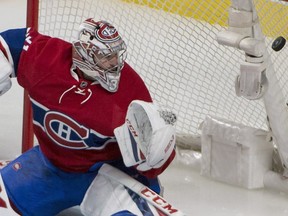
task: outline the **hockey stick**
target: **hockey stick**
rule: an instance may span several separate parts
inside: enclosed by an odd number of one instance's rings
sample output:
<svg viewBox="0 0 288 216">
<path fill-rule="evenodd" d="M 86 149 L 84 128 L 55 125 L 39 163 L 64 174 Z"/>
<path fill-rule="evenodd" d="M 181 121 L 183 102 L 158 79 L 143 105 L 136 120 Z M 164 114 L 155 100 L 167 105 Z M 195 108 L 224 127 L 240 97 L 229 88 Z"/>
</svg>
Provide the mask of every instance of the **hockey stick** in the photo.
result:
<svg viewBox="0 0 288 216">
<path fill-rule="evenodd" d="M 146 186 L 119 170 L 107 164 L 104 164 L 99 171 L 99 173 L 106 177 L 111 179 L 127 187 L 150 203 L 152 205 L 162 212 L 168 216 L 185 216 L 185 214 L 181 212 L 181 211 L 173 206 L 169 203 L 162 197 L 156 193 Z"/>
</svg>

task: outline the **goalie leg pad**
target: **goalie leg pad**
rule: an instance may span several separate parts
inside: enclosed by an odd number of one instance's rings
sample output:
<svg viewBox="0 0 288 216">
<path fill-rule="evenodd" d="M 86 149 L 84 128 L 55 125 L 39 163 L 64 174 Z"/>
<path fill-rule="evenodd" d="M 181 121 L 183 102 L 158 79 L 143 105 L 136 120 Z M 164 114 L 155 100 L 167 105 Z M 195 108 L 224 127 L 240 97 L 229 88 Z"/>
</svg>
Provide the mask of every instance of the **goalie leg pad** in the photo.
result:
<svg viewBox="0 0 288 216">
<path fill-rule="evenodd" d="M 103 168 L 100 168 L 99 173 L 91 184 L 85 195 L 83 200 L 80 206 L 81 212 L 86 216 L 100 216 L 105 215 L 122 216 L 135 215 L 139 216 L 144 215 L 159 215 L 157 209 L 131 190 L 123 185 L 117 182 L 112 179 L 102 175 L 100 171 Z"/>
</svg>

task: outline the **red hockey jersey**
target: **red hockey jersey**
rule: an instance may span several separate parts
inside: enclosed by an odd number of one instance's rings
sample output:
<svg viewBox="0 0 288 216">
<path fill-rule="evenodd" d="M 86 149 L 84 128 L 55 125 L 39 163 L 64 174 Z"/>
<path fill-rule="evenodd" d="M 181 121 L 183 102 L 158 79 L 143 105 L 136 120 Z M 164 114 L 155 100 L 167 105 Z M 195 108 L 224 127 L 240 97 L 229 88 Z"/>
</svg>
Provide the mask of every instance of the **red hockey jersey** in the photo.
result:
<svg viewBox="0 0 288 216">
<path fill-rule="evenodd" d="M 40 34 L 32 29 L 28 29 L 23 35 L 23 30 L 16 30 L 2 35 L 4 41 L 0 47 L 6 55 L 11 55 L 14 61 L 15 75 L 20 85 L 24 87 L 28 92 L 32 102 L 34 131 L 39 143 L 41 149 L 48 159 L 56 166 L 64 170 L 74 172 L 86 172 L 94 164 L 101 161 L 107 161 L 121 159 L 121 154 L 114 136 L 113 130 L 124 123 L 127 109 L 131 101 L 137 99 L 147 101 L 152 101 L 151 97 L 143 81 L 137 73 L 126 63 L 122 69 L 119 87 L 117 93 L 111 93 L 102 88 L 101 86 L 85 79 L 79 78 L 75 72 L 71 69 L 72 63 L 72 45 L 65 41 Z M 152 177 L 162 172 L 172 159 L 174 154 L 164 167 L 157 170 L 152 170 L 145 174 Z M 10 38 L 18 38 L 18 44 L 15 45 L 15 41 Z M 4 42 L 9 46 L 9 51 L 5 50 L 5 46 Z M 23 49 L 18 49 L 21 45 L 21 40 Z"/>
</svg>

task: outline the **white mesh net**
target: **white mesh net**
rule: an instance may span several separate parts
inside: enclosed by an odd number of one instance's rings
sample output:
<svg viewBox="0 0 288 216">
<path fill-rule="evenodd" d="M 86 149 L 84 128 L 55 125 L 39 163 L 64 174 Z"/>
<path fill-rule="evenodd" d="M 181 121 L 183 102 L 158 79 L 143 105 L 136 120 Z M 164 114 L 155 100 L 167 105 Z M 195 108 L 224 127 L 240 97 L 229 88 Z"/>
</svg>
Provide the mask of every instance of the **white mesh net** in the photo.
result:
<svg viewBox="0 0 288 216">
<path fill-rule="evenodd" d="M 228 9 L 231 1 L 223 0 L 194 1 L 182 0 L 99 0 L 40 0 L 39 31 L 48 35 L 60 37 L 71 42 L 77 34 L 78 26 L 85 18 L 92 17 L 109 21 L 115 25 L 128 45 L 128 54 L 127 61 L 142 77 L 150 90 L 155 101 L 171 109 L 177 116 L 176 128 L 178 133 L 197 135 L 199 125 L 207 115 L 216 116 L 258 128 L 266 128 L 266 114 L 262 100 L 250 101 L 236 96 L 234 88 L 235 79 L 239 71 L 239 63 L 244 60 L 244 54 L 232 48 L 219 45 L 215 39 L 218 32 L 227 28 Z M 271 50 L 271 44 L 278 35 L 287 36 L 288 7 L 284 4 L 265 0 L 256 0 L 254 1 L 267 42 L 277 76 L 280 81 L 281 88 L 286 99 L 288 95 L 287 84 L 287 48 L 277 52 Z"/>
</svg>

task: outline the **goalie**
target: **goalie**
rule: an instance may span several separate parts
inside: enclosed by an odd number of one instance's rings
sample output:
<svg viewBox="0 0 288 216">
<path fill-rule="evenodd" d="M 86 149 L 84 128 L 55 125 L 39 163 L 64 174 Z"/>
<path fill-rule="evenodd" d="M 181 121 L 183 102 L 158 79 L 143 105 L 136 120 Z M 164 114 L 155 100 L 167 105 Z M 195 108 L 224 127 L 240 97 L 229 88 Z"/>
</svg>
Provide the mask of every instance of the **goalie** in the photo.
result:
<svg viewBox="0 0 288 216">
<path fill-rule="evenodd" d="M 10 30 L 0 33 L 0 94 L 4 94 L 11 86 L 11 78 L 16 76 L 18 82 L 29 94 L 33 110 L 33 126 L 39 145 L 24 153 L 0 170 L 0 197 L 8 197 L 15 211 L 24 216 L 51 216 L 73 206 L 80 205 L 85 195 L 86 200 L 81 209 L 85 215 L 106 215 L 100 212 L 106 208 L 101 199 L 109 196 L 113 197 L 116 193 L 110 184 L 104 189 L 98 173 L 104 163 L 107 163 L 131 176 L 152 189 L 155 193 L 160 193 L 160 187 L 157 176 L 165 170 L 175 156 L 175 132 L 172 126 L 166 123 L 158 109 L 153 103 L 147 88 L 138 74 L 125 62 L 126 52 L 126 45 L 116 29 L 106 21 L 96 21 L 90 18 L 80 24 L 79 38 L 71 44 L 60 39 L 43 35 L 31 28 L 17 29 Z M 145 200 L 136 202 L 132 195 L 126 192 L 122 186 L 123 197 L 118 189 L 116 200 L 119 205 L 108 214 L 115 215 L 145 215 L 151 206 L 145 204 Z M 94 194 L 92 189 L 87 192 L 92 183 L 98 187 L 97 197 L 90 196 Z M 0 203 L 7 212 L 11 211 L 8 201 Z M 129 198 L 129 206 L 124 202 L 125 198 Z M 86 209 L 97 209 L 91 212 Z M 135 203 L 133 208 L 128 207 Z"/>
</svg>

